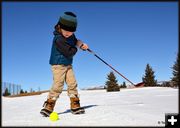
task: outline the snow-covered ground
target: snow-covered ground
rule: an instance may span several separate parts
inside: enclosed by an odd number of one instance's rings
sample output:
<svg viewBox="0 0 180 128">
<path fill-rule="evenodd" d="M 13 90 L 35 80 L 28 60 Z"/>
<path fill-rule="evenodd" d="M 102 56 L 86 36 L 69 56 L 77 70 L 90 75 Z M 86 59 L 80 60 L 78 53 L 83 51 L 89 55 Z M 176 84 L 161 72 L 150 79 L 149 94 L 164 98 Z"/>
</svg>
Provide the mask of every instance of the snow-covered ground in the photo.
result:
<svg viewBox="0 0 180 128">
<path fill-rule="evenodd" d="M 59 114 L 59 120 L 55 122 L 50 121 L 49 117 L 42 117 L 39 113 L 46 98 L 48 93 L 44 93 L 40 95 L 11 98 L 2 97 L 2 126 L 165 126 L 165 113 L 178 113 L 178 89 L 167 88 L 163 87 L 144 87 L 146 88 L 123 89 L 119 92 L 107 92 L 104 90 L 79 90 L 81 106 L 85 107 L 86 114 L 80 115 L 74 115 L 69 112 L 70 102 L 66 92 L 64 91 L 56 103 L 55 110 L 53 110 Z"/>
</svg>

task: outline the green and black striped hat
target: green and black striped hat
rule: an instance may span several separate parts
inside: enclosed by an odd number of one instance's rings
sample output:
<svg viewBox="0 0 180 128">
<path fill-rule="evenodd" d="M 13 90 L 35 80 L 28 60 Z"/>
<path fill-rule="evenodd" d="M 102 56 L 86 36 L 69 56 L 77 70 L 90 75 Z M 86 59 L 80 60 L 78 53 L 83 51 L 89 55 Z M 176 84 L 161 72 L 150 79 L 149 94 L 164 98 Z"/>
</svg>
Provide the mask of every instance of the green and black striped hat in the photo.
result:
<svg viewBox="0 0 180 128">
<path fill-rule="evenodd" d="M 59 27 L 67 31 L 75 32 L 76 31 L 77 23 L 77 19 L 75 14 L 71 12 L 64 12 L 62 16 L 60 16 L 58 24 L 61 26 Z"/>
</svg>

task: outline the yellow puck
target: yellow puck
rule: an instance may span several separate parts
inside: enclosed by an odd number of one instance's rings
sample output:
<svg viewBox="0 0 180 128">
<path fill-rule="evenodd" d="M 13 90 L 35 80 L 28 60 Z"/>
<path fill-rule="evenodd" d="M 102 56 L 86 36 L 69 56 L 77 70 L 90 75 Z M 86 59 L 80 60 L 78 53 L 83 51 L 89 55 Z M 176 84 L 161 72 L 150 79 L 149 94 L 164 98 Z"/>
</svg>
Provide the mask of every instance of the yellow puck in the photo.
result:
<svg viewBox="0 0 180 128">
<path fill-rule="evenodd" d="M 51 121 L 55 121 L 59 120 L 59 118 L 58 113 L 54 112 L 53 112 L 49 115 L 51 116 L 49 117 Z"/>
</svg>

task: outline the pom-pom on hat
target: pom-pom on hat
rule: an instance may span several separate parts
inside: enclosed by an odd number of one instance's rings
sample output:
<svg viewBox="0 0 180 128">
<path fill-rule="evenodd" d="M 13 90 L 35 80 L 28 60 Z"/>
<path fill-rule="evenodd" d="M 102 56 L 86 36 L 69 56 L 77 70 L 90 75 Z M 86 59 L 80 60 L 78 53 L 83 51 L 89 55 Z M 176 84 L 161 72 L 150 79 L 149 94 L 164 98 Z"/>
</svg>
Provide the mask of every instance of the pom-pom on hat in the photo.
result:
<svg viewBox="0 0 180 128">
<path fill-rule="evenodd" d="M 74 32 L 76 31 L 77 23 L 77 19 L 75 14 L 71 12 L 64 12 L 62 16 L 60 16 L 58 23 L 60 25 L 60 29 L 61 28 L 67 31 Z"/>
</svg>

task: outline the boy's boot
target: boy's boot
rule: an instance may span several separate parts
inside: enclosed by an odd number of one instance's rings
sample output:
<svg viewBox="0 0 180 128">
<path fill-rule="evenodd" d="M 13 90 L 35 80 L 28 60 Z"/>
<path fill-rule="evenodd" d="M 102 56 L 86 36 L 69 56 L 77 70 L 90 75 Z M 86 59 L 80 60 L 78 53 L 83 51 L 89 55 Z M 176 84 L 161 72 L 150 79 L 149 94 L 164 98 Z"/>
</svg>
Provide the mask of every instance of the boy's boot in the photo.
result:
<svg viewBox="0 0 180 128">
<path fill-rule="evenodd" d="M 44 108 L 43 109 L 42 108 L 40 112 L 43 116 L 48 117 L 49 117 L 49 116 L 53 111 L 56 101 L 57 100 L 50 99 L 50 98 L 46 100 L 43 105 Z"/>
<path fill-rule="evenodd" d="M 77 96 L 75 97 L 70 97 L 71 105 L 70 103 L 71 107 L 71 112 L 74 114 L 83 114 L 85 112 L 84 108 L 80 107 L 80 101 L 78 97 Z"/>
</svg>

